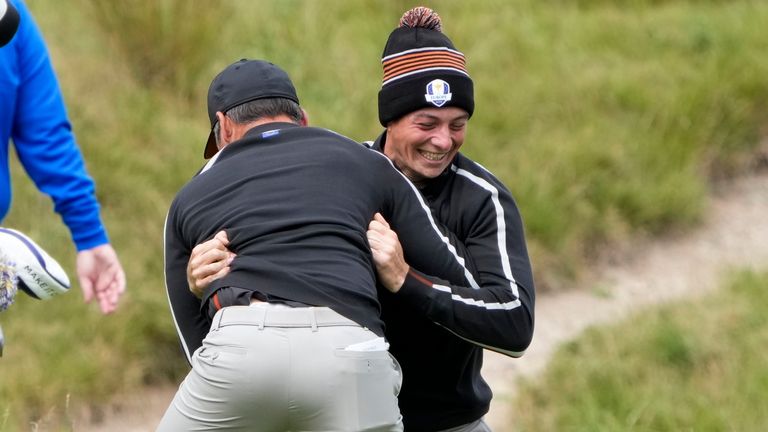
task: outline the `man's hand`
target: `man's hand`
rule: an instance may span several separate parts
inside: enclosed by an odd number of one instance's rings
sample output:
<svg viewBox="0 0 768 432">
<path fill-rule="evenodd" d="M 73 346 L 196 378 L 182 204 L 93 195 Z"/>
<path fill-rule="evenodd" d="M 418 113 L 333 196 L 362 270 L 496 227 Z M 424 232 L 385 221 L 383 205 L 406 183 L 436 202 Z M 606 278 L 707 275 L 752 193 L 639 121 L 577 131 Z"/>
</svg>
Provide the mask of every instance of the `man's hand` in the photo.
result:
<svg viewBox="0 0 768 432">
<path fill-rule="evenodd" d="M 380 281 L 385 288 L 394 293 L 398 292 L 405 280 L 407 274 L 410 269 L 409 265 L 405 262 L 401 245 L 398 238 L 397 234 L 391 230 L 388 223 L 381 214 L 376 213 L 368 228 L 367 235 L 368 242 L 371 248 L 373 258 Z"/>
<path fill-rule="evenodd" d="M 202 298 L 203 292 L 212 281 L 220 278 L 229 273 L 230 269 L 229 265 L 236 255 L 227 249 L 229 242 L 226 232 L 222 230 L 217 233 L 212 239 L 197 245 L 192 251 L 187 268 L 187 279 L 190 290 L 197 298 Z"/>
<path fill-rule="evenodd" d="M 116 310 L 119 298 L 125 291 L 125 274 L 116 254 L 111 245 L 106 244 L 78 252 L 76 260 L 77 273 L 80 285 L 83 291 L 84 300 L 87 304 L 95 297 L 98 301 L 102 313 L 108 314 Z"/>
</svg>

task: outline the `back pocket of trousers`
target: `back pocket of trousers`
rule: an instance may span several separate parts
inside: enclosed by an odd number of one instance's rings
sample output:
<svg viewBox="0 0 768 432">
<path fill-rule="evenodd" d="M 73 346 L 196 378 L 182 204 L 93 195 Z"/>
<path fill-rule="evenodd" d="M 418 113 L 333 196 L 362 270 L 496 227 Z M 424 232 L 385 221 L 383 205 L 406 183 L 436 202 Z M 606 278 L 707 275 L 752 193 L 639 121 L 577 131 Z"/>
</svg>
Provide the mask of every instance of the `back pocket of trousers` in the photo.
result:
<svg viewBox="0 0 768 432">
<path fill-rule="evenodd" d="M 341 406 L 346 407 L 343 415 L 350 420 L 351 424 L 361 430 L 395 424 L 399 421 L 400 415 L 397 400 L 400 383 L 400 373 L 388 351 L 356 351 L 336 350 L 335 355 L 339 362 L 340 393 L 334 397 L 341 398 Z"/>
</svg>

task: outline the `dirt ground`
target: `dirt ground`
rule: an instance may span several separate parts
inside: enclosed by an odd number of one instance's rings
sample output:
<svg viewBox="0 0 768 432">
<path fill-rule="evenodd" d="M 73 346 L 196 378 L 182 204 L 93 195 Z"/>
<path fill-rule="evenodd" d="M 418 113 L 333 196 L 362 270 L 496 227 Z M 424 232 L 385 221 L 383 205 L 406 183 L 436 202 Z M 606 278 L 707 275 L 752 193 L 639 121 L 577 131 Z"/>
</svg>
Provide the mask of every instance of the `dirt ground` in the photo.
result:
<svg viewBox="0 0 768 432">
<path fill-rule="evenodd" d="M 543 370 L 554 351 L 559 345 L 575 337 L 589 326 L 622 318 L 652 304 L 704 294 L 716 287 L 729 270 L 747 268 L 763 270 L 768 268 L 768 172 L 720 186 L 711 200 L 704 222 L 698 229 L 683 236 L 660 239 L 637 245 L 633 252 L 617 261 L 600 263 L 592 272 L 598 277 L 589 285 L 560 294 L 538 297 L 536 307 L 536 326 L 532 344 L 523 358 L 513 359 L 491 352 L 486 351 L 483 375 L 492 385 L 494 398 L 487 420 L 495 432 L 505 432 L 514 430 L 514 407 L 511 403 L 515 392 L 515 384 L 520 378 L 533 379 Z"/>
<path fill-rule="evenodd" d="M 554 294 L 538 296 L 536 307 L 536 328 L 533 342 L 523 359 L 511 359 L 486 350 L 483 374 L 492 386 L 495 396 L 487 420 L 495 432 L 513 431 L 515 385 L 521 378 L 534 379 L 545 367 L 554 350 L 561 344 L 575 337 L 589 326 L 622 318 L 649 305 L 680 298 L 701 295 L 716 287 L 725 273 L 731 269 L 752 268 L 760 270 L 768 268 L 768 173 L 764 172 L 719 186 L 709 204 L 704 221 L 699 228 L 682 236 L 640 242 L 623 256 L 597 264 L 591 272 L 596 277 L 586 285 Z M 153 431 L 175 391 L 175 387 L 147 388 L 140 394 L 130 396 L 101 410 L 97 424 L 86 420 L 95 416 L 85 413 L 73 429 L 82 432 Z"/>
</svg>

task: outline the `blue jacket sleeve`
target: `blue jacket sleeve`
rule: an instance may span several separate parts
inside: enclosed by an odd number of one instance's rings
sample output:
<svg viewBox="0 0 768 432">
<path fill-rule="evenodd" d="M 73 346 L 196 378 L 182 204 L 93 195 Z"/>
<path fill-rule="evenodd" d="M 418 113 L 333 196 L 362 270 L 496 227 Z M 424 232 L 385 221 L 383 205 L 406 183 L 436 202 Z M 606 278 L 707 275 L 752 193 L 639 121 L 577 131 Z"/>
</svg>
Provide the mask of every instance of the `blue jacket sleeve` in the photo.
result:
<svg viewBox="0 0 768 432">
<path fill-rule="evenodd" d="M 67 115 L 60 89 L 41 34 L 23 2 L 16 2 L 21 20 L 17 38 L 8 48 L 14 47 L 18 63 L 18 85 L 11 134 L 19 159 L 38 189 L 52 198 L 56 212 L 60 214 L 69 229 L 78 251 L 91 248 L 108 242 L 106 231 L 101 221 L 94 183 L 87 173 L 82 156 L 75 141 Z"/>
</svg>

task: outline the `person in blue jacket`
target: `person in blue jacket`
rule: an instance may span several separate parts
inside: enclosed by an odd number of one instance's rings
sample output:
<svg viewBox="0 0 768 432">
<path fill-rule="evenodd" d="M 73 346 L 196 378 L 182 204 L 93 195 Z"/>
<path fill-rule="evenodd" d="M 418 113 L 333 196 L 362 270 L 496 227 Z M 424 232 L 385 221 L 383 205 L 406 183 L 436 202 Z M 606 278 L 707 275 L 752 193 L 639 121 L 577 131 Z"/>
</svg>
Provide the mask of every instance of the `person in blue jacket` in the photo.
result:
<svg viewBox="0 0 768 432">
<path fill-rule="evenodd" d="M 86 303 L 96 298 L 103 313 L 111 313 L 116 309 L 119 298 L 125 289 L 125 274 L 116 253 L 110 244 L 106 230 L 100 218 L 100 207 L 95 195 L 94 183 L 86 170 L 82 156 L 74 138 L 61 93 L 43 38 L 25 3 L 20 0 L 10 0 L 9 4 L 18 12 L 18 29 L 7 44 L 0 48 L 0 158 L 0 222 L 7 214 L 11 204 L 11 192 L 9 162 L 9 140 L 12 140 L 19 160 L 39 190 L 52 198 L 56 212 L 60 214 L 70 231 L 77 250 L 76 270 Z"/>
</svg>

